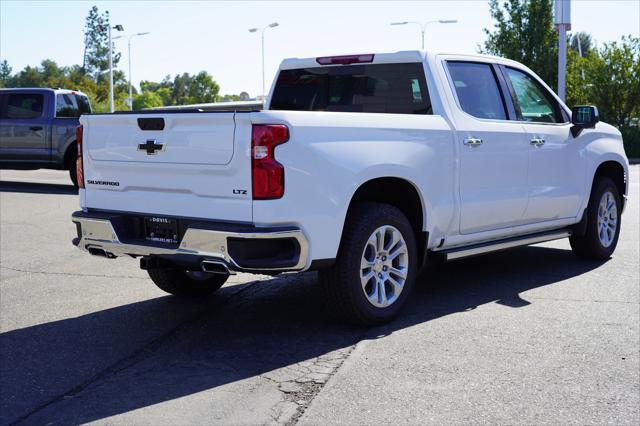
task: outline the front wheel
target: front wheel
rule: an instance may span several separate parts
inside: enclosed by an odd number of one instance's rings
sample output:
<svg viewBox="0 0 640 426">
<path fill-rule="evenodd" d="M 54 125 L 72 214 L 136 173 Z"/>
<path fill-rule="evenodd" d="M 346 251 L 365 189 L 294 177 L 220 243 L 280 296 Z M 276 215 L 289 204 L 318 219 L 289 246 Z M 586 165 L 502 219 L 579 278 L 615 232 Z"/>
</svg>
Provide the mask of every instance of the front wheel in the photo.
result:
<svg viewBox="0 0 640 426">
<path fill-rule="evenodd" d="M 615 250 L 619 237 L 621 221 L 621 208 L 620 195 L 616 186 L 611 179 L 606 177 L 595 180 L 594 185 L 586 212 L 587 218 L 587 228 L 584 236 L 570 236 L 570 245 L 577 256 L 585 259 L 598 260 L 604 260 L 609 258 Z"/>
<path fill-rule="evenodd" d="M 147 271 L 149 276 L 152 280 L 161 290 L 174 295 L 182 297 L 189 297 L 193 298 L 206 296 L 216 291 L 226 282 L 228 275 L 207 273 L 199 271 L 193 271 L 182 269 L 155 269 Z"/>
<path fill-rule="evenodd" d="M 378 203 L 362 203 L 355 206 L 347 220 L 337 258 L 332 268 L 320 271 L 319 277 L 327 297 L 327 306 L 345 320 L 362 325 L 373 325 L 388 322 L 396 316 L 404 304 L 414 285 L 416 266 L 416 245 L 413 229 L 404 214 L 394 206 Z"/>
</svg>

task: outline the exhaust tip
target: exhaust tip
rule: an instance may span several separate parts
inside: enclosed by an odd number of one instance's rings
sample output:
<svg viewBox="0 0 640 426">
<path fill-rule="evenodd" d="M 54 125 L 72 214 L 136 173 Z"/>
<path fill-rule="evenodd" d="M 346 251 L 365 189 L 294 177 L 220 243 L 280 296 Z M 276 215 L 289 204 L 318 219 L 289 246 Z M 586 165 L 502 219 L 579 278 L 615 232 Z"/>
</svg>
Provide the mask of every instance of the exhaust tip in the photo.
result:
<svg viewBox="0 0 640 426">
<path fill-rule="evenodd" d="M 113 254 L 104 250 L 103 248 L 99 247 L 88 246 L 87 249 L 90 254 L 95 256 L 99 256 L 107 258 L 115 258 L 117 257 Z"/>
<path fill-rule="evenodd" d="M 212 273 L 217 274 L 230 275 L 231 273 L 227 266 L 224 262 L 215 260 L 203 260 L 201 263 L 201 268 L 203 272 Z"/>
</svg>

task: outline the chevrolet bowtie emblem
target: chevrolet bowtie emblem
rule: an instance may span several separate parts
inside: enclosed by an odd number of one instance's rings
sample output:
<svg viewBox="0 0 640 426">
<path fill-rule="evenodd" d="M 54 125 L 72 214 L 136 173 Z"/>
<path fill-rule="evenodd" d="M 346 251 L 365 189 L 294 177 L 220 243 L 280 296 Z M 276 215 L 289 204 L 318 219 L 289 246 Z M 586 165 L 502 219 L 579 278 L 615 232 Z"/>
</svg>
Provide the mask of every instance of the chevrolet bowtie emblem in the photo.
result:
<svg viewBox="0 0 640 426">
<path fill-rule="evenodd" d="M 138 150 L 141 151 L 145 151 L 149 155 L 154 155 L 159 151 L 163 151 L 165 145 L 159 143 L 158 144 L 156 140 L 147 140 L 146 143 L 140 144 L 138 146 Z"/>
</svg>

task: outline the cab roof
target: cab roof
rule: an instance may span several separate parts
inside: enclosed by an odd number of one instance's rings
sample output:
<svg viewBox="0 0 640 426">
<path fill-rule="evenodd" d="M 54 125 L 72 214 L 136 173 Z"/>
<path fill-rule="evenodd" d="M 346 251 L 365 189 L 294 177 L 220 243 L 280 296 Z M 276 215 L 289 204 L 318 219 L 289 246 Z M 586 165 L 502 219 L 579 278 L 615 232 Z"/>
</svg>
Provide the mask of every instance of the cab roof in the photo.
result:
<svg viewBox="0 0 640 426">
<path fill-rule="evenodd" d="M 57 88 L 41 88 L 33 87 L 31 88 L 0 88 L 0 91 L 23 92 L 27 93 L 32 92 L 37 92 L 50 91 L 56 94 L 77 94 L 81 95 L 86 96 L 86 94 L 78 90 L 67 89 Z"/>
<path fill-rule="evenodd" d="M 305 58 L 289 58 L 285 59 L 281 62 L 280 69 L 286 69 L 307 68 L 325 66 L 331 66 L 362 63 L 382 64 L 389 63 L 403 63 L 422 62 L 427 58 L 441 55 L 463 59 L 488 61 L 505 64 L 517 64 L 516 62 L 500 57 L 482 54 L 464 54 L 448 52 L 415 50 L 384 53 L 369 53 L 329 56 Z"/>
</svg>

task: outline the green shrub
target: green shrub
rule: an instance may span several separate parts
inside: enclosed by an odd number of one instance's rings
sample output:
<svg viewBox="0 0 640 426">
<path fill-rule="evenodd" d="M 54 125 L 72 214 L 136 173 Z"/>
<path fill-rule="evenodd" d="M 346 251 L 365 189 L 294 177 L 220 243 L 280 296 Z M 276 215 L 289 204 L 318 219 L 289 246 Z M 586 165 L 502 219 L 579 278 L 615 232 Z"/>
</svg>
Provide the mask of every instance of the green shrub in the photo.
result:
<svg viewBox="0 0 640 426">
<path fill-rule="evenodd" d="M 626 154 L 629 159 L 640 159 L 640 127 L 622 127 L 619 129 L 622 134 Z"/>
</svg>

